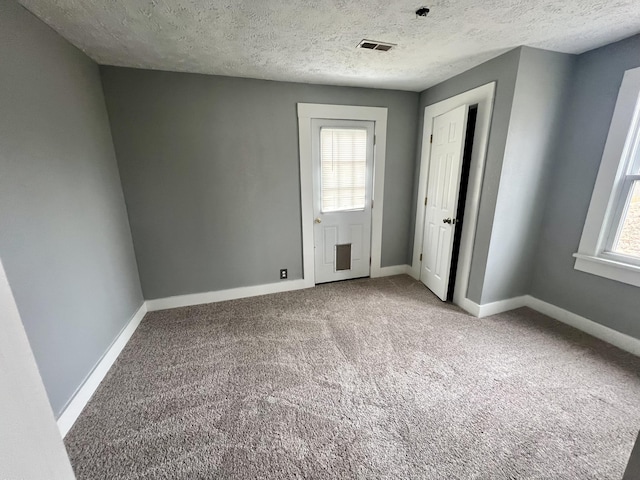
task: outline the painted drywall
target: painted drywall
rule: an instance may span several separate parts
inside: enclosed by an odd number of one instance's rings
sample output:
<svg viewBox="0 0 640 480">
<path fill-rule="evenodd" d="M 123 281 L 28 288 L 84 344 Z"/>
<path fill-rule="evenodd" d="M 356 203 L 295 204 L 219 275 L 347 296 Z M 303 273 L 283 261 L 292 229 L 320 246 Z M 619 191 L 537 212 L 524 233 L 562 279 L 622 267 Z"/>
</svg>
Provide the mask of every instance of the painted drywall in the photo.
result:
<svg viewBox="0 0 640 480">
<path fill-rule="evenodd" d="M 491 237 L 502 167 L 502 162 L 504 157 L 521 49 L 515 49 L 483 64 L 424 91 L 420 96 L 420 111 L 418 145 L 422 143 L 423 119 L 425 107 L 485 84 L 496 81 L 496 88 L 493 115 L 488 146 L 477 228 L 467 295 L 474 302 L 481 304 L 484 279 Z M 417 182 L 419 178 L 420 146 L 417 151 L 414 187 L 414 199 L 417 195 Z M 415 199 L 412 203 L 410 228 L 413 234 L 415 222 Z M 413 246 L 410 240 L 409 245 L 412 253 Z"/>
<path fill-rule="evenodd" d="M 545 208 L 554 150 L 561 137 L 559 133 L 561 115 L 566 107 L 576 56 L 530 48 L 522 46 L 519 62 L 516 82 L 495 210 L 480 304 L 485 304 L 521 296 L 529 293 L 543 215 Z"/>
<path fill-rule="evenodd" d="M 2 413 L 0 421 L 0 479 L 40 479 L 63 480 L 75 478 L 59 432 L 25 332 L 2 263 L 0 262 L 0 349 L 0 406 Z"/>
<path fill-rule="evenodd" d="M 289 279 L 302 279 L 302 257 L 297 102 L 389 107 L 383 218 L 382 266 L 406 264 L 415 153 L 418 93 L 323 86 L 101 66 L 102 78 L 145 299 L 150 299 L 279 282 L 279 268 L 288 268 Z"/>
<path fill-rule="evenodd" d="M 0 106 L 0 252 L 24 326 L 52 407 L 57 416 L 143 301 L 126 212 L 97 65 L 13 0 L 0 0 Z"/>
<path fill-rule="evenodd" d="M 571 98 L 562 120 L 561 141 L 555 155 L 551 186 L 548 194 L 540 240 L 538 245 L 531 294 L 536 297 L 626 334 L 640 338 L 640 290 L 636 287 L 575 270 L 573 254 L 577 251 L 621 82 L 625 70 L 640 66 L 640 35 L 580 55 L 576 62 Z"/>
</svg>

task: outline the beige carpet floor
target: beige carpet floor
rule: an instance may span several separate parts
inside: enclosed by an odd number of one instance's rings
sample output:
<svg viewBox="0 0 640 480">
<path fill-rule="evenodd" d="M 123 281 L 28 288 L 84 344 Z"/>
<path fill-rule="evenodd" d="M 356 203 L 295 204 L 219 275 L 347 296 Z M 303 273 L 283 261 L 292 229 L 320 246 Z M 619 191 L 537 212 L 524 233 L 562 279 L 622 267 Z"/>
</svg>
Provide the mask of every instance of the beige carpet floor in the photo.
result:
<svg viewBox="0 0 640 480">
<path fill-rule="evenodd" d="M 132 338 L 65 440 L 78 479 L 251 479 L 255 478 L 372 479 L 621 479 L 640 424 L 640 359 L 525 308 L 483 319 L 473 318 L 456 307 L 439 301 L 419 283 L 406 276 L 328 284 L 305 290 L 147 314 Z"/>
</svg>

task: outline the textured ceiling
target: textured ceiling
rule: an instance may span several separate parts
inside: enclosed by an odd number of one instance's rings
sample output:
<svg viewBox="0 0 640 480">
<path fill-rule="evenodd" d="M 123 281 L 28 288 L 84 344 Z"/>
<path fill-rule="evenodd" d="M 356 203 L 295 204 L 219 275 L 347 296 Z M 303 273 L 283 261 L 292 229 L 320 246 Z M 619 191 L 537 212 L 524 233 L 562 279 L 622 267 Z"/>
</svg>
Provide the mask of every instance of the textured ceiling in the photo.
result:
<svg viewBox="0 0 640 480">
<path fill-rule="evenodd" d="M 20 0 L 24 6 L 101 64 L 313 83 L 387 88 L 420 91 L 514 47 L 524 45 L 570 53 L 579 53 L 640 32 L 640 0 L 434 0 L 425 4 L 432 10 L 427 18 L 416 18 L 414 12 L 422 0 L 96 0 Z M 361 50 L 354 48 L 363 38 L 398 44 L 391 52 Z"/>
</svg>

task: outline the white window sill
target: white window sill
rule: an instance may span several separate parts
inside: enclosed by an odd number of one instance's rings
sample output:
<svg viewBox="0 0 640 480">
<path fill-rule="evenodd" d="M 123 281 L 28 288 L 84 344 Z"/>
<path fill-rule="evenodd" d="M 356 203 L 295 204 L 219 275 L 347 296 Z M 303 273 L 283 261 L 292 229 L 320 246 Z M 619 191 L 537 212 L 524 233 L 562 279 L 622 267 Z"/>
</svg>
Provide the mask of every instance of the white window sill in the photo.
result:
<svg viewBox="0 0 640 480">
<path fill-rule="evenodd" d="M 572 255 L 576 258 L 575 262 L 574 269 L 613 280 L 640 287 L 640 266 L 630 264 L 599 257 L 578 253 Z"/>
</svg>

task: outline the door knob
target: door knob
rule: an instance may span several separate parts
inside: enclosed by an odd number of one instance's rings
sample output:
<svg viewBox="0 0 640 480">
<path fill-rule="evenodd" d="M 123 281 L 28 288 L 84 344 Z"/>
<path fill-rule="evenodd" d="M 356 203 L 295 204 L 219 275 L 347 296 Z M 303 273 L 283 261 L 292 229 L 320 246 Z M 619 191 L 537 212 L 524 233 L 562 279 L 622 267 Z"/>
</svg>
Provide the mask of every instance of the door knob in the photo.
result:
<svg viewBox="0 0 640 480">
<path fill-rule="evenodd" d="M 316 218 L 314 221 L 314 223 L 319 224 L 323 221 L 319 218 Z"/>
<path fill-rule="evenodd" d="M 450 224 L 455 224 L 456 222 L 456 220 L 451 218 L 445 218 L 447 219 L 443 219 L 443 223 Z"/>
</svg>

